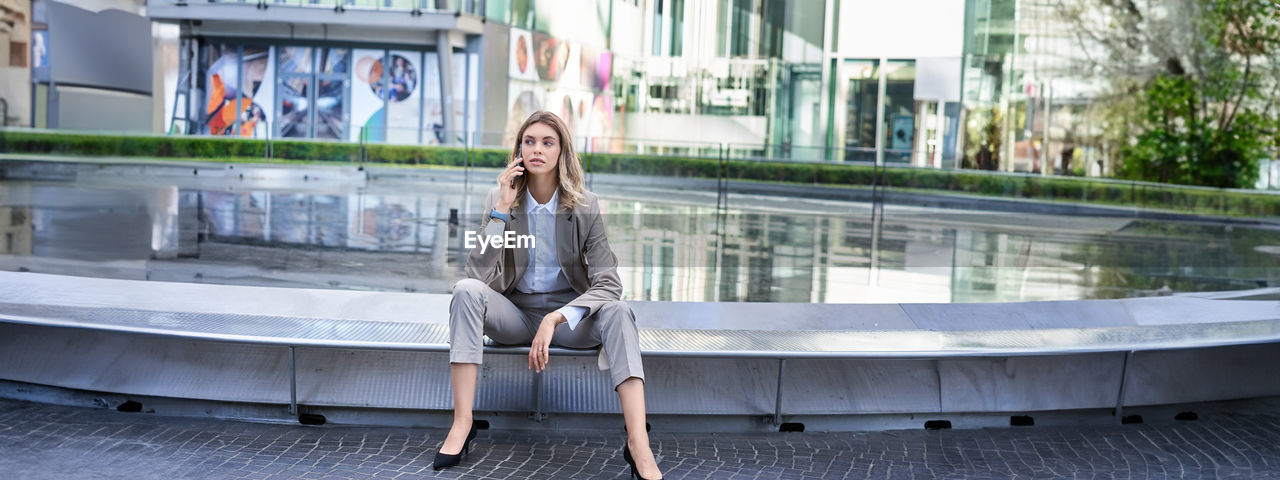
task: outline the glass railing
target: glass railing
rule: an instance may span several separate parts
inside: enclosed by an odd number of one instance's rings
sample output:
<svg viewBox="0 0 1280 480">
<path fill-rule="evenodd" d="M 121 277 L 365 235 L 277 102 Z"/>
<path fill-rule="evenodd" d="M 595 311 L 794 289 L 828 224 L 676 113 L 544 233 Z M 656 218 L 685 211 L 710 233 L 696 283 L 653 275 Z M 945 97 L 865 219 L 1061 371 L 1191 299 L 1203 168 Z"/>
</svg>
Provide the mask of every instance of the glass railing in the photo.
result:
<svg viewBox="0 0 1280 480">
<path fill-rule="evenodd" d="M 1152 208 L 1184 213 L 1233 216 L 1272 217 L 1280 215 L 1280 191 L 1211 188 L 1092 177 L 1074 177 L 964 169 L 932 168 L 887 160 L 875 169 L 874 149 L 805 147 L 637 139 L 584 135 L 573 140 L 588 172 L 676 177 L 815 184 L 827 187 L 872 187 L 919 193 L 944 193 L 1099 204 L 1126 207 Z M 513 133 L 494 131 L 450 131 L 435 125 L 420 127 L 373 126 L 320 128 L 321 121 L 315 127 L 300 123 L 282 135 L 287 124 L 243 130 L 245 142 L 235 142 L 233 137 L 192 135 L 157 136 L 122 132 L 80 132 L 9 127 L 0 131 L 0 153 L 112 157 L 193 157 L 228 160 L 258 158 L 264 161 L 307 161 L 405 165 L 468 166 L 490 168 L 501 166 L 515 142 Z M 302 131 L 324 131 L 331 138 L 307 138 Z"/>
</svg>

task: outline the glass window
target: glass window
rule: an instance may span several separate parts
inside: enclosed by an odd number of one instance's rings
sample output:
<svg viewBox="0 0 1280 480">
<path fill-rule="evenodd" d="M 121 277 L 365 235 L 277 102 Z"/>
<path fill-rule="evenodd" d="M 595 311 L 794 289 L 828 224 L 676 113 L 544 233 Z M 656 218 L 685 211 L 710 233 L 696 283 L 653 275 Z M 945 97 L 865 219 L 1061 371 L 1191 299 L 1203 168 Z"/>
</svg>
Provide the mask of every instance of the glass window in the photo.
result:
<svg viewBox="0 0 1280 480">
<path fill-rule="evenodd" d="M 326 74 L 345 75 L 349 68 L 349 63 L 351 50 L 343 48 L 330 48 L 321 50 L 321 59 L 320 63 L 321 67 L 320 74 Z"/>
<path fill-rule="evenodd" d="M 350 69 L 351 50 L 343 48 L 330 48 L 326 49 L 318 49 L 320 70 L 317 80 L 314 138 L 346 139 L 349 117 L 349 108 L 346 101 L 349 82 L 347 74 Z"/>
<path fill-rule="evenodd" d="M 312 63 L 311 58 L 312 48 L 308 47 L 282 47 L 280 50 L 280 72 L 285 75 L 297 73 L 299 74 L 312 72 Z"/>
<path fill-rule="evenodd" d="M 510 23 L 511 19 L 510 16 L 511 4 L 511 0 L 485 0 L 484 5 L 485 10 L 484 14 L 486 18 L 503 23 Z"/>
<path fill-rule="evenodd" d="M 652 45 L 651 51 L 653 56 L 659 56 L 663 55 L 662 42 L 663 36 L 663 21 L 664 17 L 663 12 L 664 3 L 663 0 L 656 0 L 654 6 L 653 18 Z"/>
<path fill-rule="evenodd" d="M 533 30 L 536 14 L 533 5 L 533 0 L 512 0 L 511 5 L 511 26 L 528 30 Z"/>
<path fill-rule="evenodd" d="M 276 122 L 278 135 L 284 137 L 312 137 L 311 127 L 312 83 L 312 47 L 279 47 L 279 68 L 280 76 L 278 117 Z"/>
<path fill-rule="evenodd" d="M 269 66 L 270 46 L 244 46 L 242 52 L 238 94 L 242 100 L 236 109 L 239 113 L 235 123 L 234 131 L 238 136 L 262 138 L 266 136 L 266 113 L 272 104 L 274 87 L 265 83 Z"/>
<path fill-rule="evenodd" d="M 884 136 L 885 162 L 909 162 L 914 145 L 918 125 L 916 112 L 917 108 L 914 96 L 915 68 L 915 60 L 889 60 L 885 66 L 886 88 L 884 103 Z"/>
<path fill-rule="evenodd" d="M 875 60 L 849 60 L 842 66 L 844 118 L 843 140 L 845 151 L 845 160 L 874 162 L 875 158 L 876 111 L 878 92 L 879 62 Z"/>
<path fill-rule="evenodd" d="M 671 56 L 681 56 L 683 51 L 682 47 L 683 37 L 683 24 L 685 5 L 684 0 L 670 0 L 671 6 L 670 17 L 671 19 L 669 51 Z"/>
<path fill-rule="evenodd" d="M 752 24 L 754 11 L 753 6 L 754 0 L 734 0 L 731 14 L 730 37 L 730 56 L 742 57 L 753 56 L 752 45 Z"/>
</svg>

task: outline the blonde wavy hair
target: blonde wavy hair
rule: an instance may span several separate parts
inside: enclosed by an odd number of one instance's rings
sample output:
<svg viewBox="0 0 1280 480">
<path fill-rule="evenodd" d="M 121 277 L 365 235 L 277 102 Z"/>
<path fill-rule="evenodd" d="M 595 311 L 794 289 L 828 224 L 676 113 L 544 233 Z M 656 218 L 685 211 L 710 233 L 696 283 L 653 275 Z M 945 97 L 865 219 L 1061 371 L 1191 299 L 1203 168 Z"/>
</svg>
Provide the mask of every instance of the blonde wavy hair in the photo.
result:
<svg viewBox="0 0 1280 480">
<path fill-rule="evenodd" d="M 541 110 L 530 115 L 517 131 L 516 140 L 508 161 L 514 160 L 520 149 L 526 129 L 535 124 L 540 123 L 546 125 L 555 131 L 560 140 L 560 154 L 558 159 L 559 201 L 561 209 L 570 209 L 577 205 L 585 205 L 584 173 L 574 147 L 572 135 L 563 120 L 552 112 Z M 522 176 L 512 208 L 520 206 L 527 193 L 528 183 Z"/>
</svg>

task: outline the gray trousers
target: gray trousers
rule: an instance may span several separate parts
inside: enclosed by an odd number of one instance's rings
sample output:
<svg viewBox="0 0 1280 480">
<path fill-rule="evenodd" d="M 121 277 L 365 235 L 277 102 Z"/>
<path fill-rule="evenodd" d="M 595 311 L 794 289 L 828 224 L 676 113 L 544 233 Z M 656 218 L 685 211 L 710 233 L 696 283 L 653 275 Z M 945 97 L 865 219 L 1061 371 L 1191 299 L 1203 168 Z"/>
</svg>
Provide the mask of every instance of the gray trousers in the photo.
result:
<svg viewBox="0 0 1280 480">
<path fill-rule="evenodd" d="M 450 305 L 450 363 L 482 364 L 482 335 L 486 335 L 497 343 L 507 345 L 530 344 L 544 315 L 562 307 L 579 295 L 572 290 L 559 293 L 535 294 L 514 293 L 508 297 L 494 290 L 481 281 L 468 278 L 456 283 Z M 626 302 L 614 301 L 601 306 L 594 315 L 585 318 L 572 330 L 565 324 L 557 325 L 551 341 L 551 345 L 572 348 L 593 348 L 601 345 L 607 361 L 614 388 L 630 377 L 644 378 L 634 314 Z"/>
</svg>

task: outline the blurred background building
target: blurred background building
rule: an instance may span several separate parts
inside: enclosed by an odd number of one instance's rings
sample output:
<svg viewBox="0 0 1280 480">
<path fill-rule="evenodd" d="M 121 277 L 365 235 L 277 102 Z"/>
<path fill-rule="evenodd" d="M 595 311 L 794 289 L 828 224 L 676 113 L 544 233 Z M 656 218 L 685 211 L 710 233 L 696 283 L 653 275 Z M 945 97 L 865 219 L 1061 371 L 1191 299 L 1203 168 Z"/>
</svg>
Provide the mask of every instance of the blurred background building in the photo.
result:
<svg viewBox="0 0 1280 480">
<path fill-rule="evenodd" d="M 876 162 L 939 168 L 972 168 L 1035 173 L 1101 176 L 1115 171 L 1092 101 L 1103 85 L 1071 73 L 1086 52 L 1054 2 L 1011 0 L 463 0 L 0 0 L 9 42 L 4 99 L 10 104 L 7 123 L 40 127 L 423 144 L 507 145 L 521 120 L 538 108 L 557 112 L 571 124 L 582 148 L 592 151 L 717 155 L 726 147 L 736 156 L 803 160 Z"/>
<path fill-rule="evenodd" d="M 29 89 L 31 71 L 29 53 L 36 49 L 27 42 L 34 39 L 31 30 L 31 19 L 30 2 L 23 0 L 0 0 L 0 126 L 11 125 L 30 125 L 29 113 L 31 112 Z"/>
</svg>

